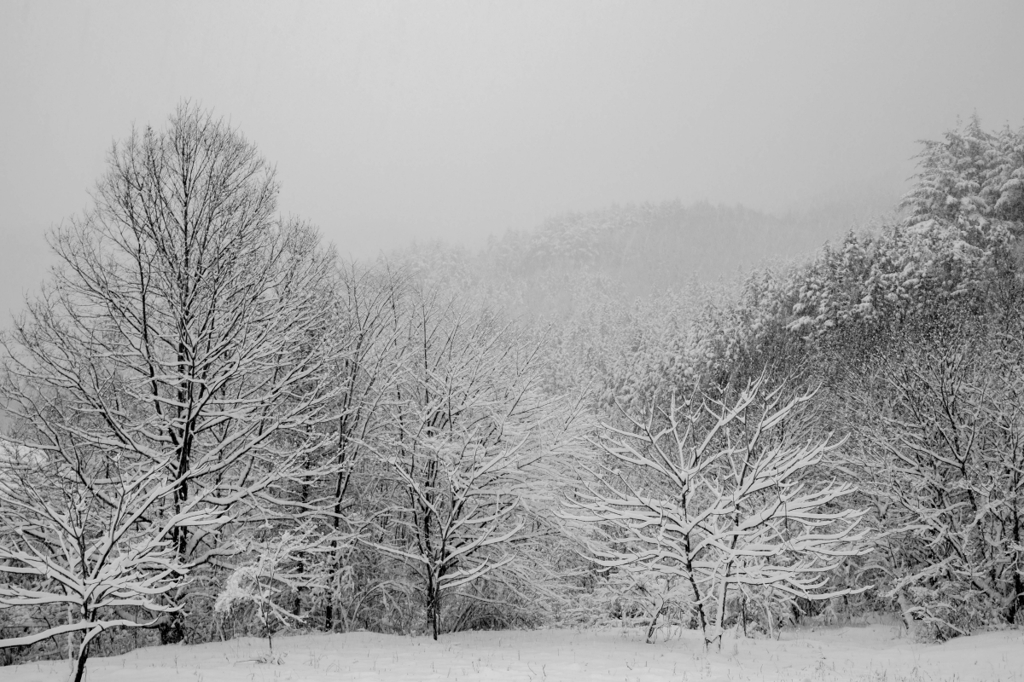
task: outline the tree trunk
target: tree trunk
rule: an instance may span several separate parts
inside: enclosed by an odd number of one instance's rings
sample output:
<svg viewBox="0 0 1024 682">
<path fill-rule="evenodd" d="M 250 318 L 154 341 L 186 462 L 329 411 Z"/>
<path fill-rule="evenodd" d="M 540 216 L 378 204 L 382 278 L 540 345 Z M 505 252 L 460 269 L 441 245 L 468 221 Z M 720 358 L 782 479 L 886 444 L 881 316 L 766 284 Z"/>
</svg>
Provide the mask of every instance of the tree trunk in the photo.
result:
<svg viewBox="0 0 1024 682">
<path fill-rule="evenodd" d="M 663 614 L 664 614 L 668 606 L 667 601 L 663 600 L 660 607 L 656 611 L 649 625 L 646 638 L 647 643 L 653 643 L 653 638 L 656 630 L 658 618 Z"/>
<path fill-rule="evenodd" d="M 897 595 L 897 600 L 901 610 L 902 616 L 907 627 L 910 637 L 915 640 L 919 638 L 919 622 L 914 616 L 911 605 L 904 591 L 900 590 Z"/>
<path fill-rule="evenodd" d="M 343 499 L 347 490 L 349 478 L 344 473 L 347 457 L 347 450 L 346 445 L 348 441 L 347 430 L 347 418 L 343 415 L 339 420 L 339 434 L 337 464 L 338 468 L 335 492 L 335 501 L 333 509 L 332 527 L 336 537 L 340 528 L 340 517 L 343 506 Z M 325 610 L 325 631 L 332 632 L 335 624 L 334 615 L 333 593 L 328 599 Z M 340 559 L 335 565 L 333 570 L 335 582 L 337 582 L 342 570 Z M 332 556 L 337 557 L 338 540 L 331 540 Z"/>
<path fill-rule="evenodd" d="M 731 561 L 726 567 L 725 571 L 719 591 L 719 599 L 716 611 L 715 626 L 715 636 L 710 641 L 705 634 L 705 645 L 709 646 L 717 640 L 719 650 L 721 650 L 722 641 L 724 626 L 724 621 L 726 614 L 726 603 L 729 583 L 728 578 L 729 572 L 731 568 Z"/>
<path fill-rule="evenodd" d="M 429 618 L 432 631 L 433 640 L 437 642 L 439 631 L 439 613 L 438 596 L 436 593 L 431 597 L 428 609 L 428 618 Z"/>
<path fill-rule="evenodd" d="M 433 571 L 429 571 L 427 578 L 427 614 L 429 626 L 431 629 L 434 641 L 438 640 L 439 628 L 440 593 L 439 584 L 439 579 L 435 577 Z"/>
<path fill-rule="evenodd" d="M 333 595 L 328 597 L 328 600 L 325 607 L 324 631 L 331 632 L 334 626 L 333 611 Z"/>
<path fill-rule="evenodd" d="M 701 630 L 706 642 L 707 634 L 707 620 L 699 588 L 694 575 L 693 556 L 689 535 L 684 540 L 685 545 L 687 574 L 694 596 L 699 623 Z"/>
<path fill-rule="evenodd" d="M 86 665 L 89 653 L 90 644 L 91 642 L 88 638 L 88 633 L 83 637 L 83 642 L 79 649 L 78 656 L 70 678 L 71 682 L 84 682 L 86 673 Z"/>
<path fill-rule="evenodd" d="M 176 644 L 184 640 L 184 631 L 183 620 L 180 610 L 171 614 L 157 625 L 161 645 Z"/>
</svg>

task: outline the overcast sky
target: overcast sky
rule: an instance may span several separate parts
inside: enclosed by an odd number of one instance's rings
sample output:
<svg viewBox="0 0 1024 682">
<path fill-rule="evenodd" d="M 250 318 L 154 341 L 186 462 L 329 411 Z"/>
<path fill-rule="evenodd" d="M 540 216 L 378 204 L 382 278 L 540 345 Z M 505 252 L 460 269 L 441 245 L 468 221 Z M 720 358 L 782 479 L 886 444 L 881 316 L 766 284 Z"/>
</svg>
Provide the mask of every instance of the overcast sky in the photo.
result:
<svg viewBox="0 0 1024 682">
<path fill-rule="evenodd" d="M 177 104 L 187 98 L 231 120 L 278 168 L 283 212 L 314 221 L 342 252 L 363 256 L 418 240 L 441 238 L 474 246 L 511 227 L 533 227 L 549 215 L 634 201 L 706 200 L 773 210 L 874 193 L 897 193 L 912 171 L 917 139 L 934 137 L 976 111 L 987 128 L 1024 124 L 1024 1 L 969 1 L 659 2 L 278 2 L 59 2 L 1 0 L 0 5 L 0 315 L 20 305 L 24 289 L 36 287 L 46 260 L 45 230 L 89 206 L 88 192 L 102 172 L 111 143 L 128 135 L 133 124 L 162 126 Z"/>
</svg>

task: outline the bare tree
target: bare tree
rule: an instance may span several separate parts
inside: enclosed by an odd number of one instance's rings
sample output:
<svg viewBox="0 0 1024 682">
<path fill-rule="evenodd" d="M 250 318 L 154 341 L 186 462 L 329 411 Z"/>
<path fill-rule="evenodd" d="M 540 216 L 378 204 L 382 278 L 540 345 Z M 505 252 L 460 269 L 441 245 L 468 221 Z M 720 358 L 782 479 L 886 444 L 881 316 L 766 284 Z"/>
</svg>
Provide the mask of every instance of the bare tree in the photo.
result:
<svg viewBox="0 0 1024 682">
<path fill-rule="evenodd" d="M 1015 624 L 1024 612 L 1024 420 L 1021 398 L 1024 393 L 1024 357 L 1019 338 L 984 333 L 983 338 L 941 340 L 900 350 L 873 366 L 849 402 L 858 447 L 847 459 L 874 511 L 879 535 L 869 569 L 881 572 L 887 594 L 899 604 L 909 629 L 919 635 L 942 638 L 967 633 L 980 626 L 997 623 Z"/>
<path fill-rule="evenodd" d="M 558 481 L 551 463 L 570 443 L 567 414 L 540 393 L 534 370 L 534 353 L 491 315 L 469 311 L 448 300 L 422 294 L 411 296 L 408 308 L 396 321 L 402 328 L 402 375 L 388 404 L 390 428 L 367 446 L 377 455 L 392 483 L 391 494 L 372 520 L 378 529 L 372 546 L 409 564 L 417 579 L 434 639 L 444 628 L 441 622 L 444 594 L 511 568 L 515 559 L 513 547 L 550 531 L 530 521 L 531 502 Z M 467 590 L 463 596 L 486 598 L 481 594 Z"/>
<path fill-rule="evenodd" d="M 405 276 L 384 264 L 377 267 L 366 267 L 350 264 L 342 269 L 339 291 L 344 303 L 336 332 L 347 340 L 346 350 L 337 366 L 340 395 L 336 450 L 331 454 L 334 472 L 327 478 L 331 540 L 327 583 L 335 587 L 328 590 L 324 611 L 324 630 L 335 630 L 340 589 L 346 575 L 350 575 L 355 543 L 344 541 L 359 532 L 348 523 L 346 511 L 358 503 L 361 492 L 352 489 L 354 474 L 360 465 L 360 444 L 368 441 L 387 421 L 382 415 L 384 401 L 393 387 L 400 369 L 394 358 L 401 352 L 396 343 L 397 330 L 391 320 L 405 284 Z"/>
<path fill-rule="evenodd" d="M 325 474 L 309 462 L 326 463 L 319 453 L 331 447 L 338 409 L 336 363 L 345 341 L 331 330 L 336 309 L 334 253 L 321 247 L 314 228 L 276 217 L 277 184 L 272 170 L 249 142 L 225 123 L 184 104 L 171 118 L 166 132 L 138 131 L 111 150 L 108 171 L 95 189 L 93 208 L 50 235 L 60 263 L 43 292 L 3 340 L 5 355 L 0 390 L 4 409 L 13 417 L 7 438 L 73 470 L 78 455 L 119 470 L 132 482 L 157 469 L 174 486 L 152 502 L 149 514 L 181 520 L 168 528 L 172 548 L 183 565 L 220 561 L 231 552 L 227 530 L 246 520 L 264 522 L 293 515 L 300 483 Z M 160 623 L 162 640 L 169 643 L 184 636 L 180 611 Z M 82 475 L 78 483 L 102 505 L 118 506 L 93 477 Z M 195 525 L 183 514 L 207 509 L 220 523 Z M 170 603 L 180 602 L 184 594 L 175 590 L 165 594 Z"/>
<path fill-rule="evenodd" d="M 854 491 L 851 485 L 816 480 L 809 475 L 824 456 L 841 445 L 811 438 L 796 425 L 796 409 L 813 398 L 809 393 L 785 402 L 780 388 L 767 392 L 762 375 L 730 403 L 695 394 L 688 400 L 671 399 L 668 405 L 641 418 L 630 417 L 628 430 L 606 425 L 598 444 L 610 463 L 583 473 L 583 487 L 567 498 L 565 517 L 607 527 L 603 542 L 590 543 L 591 558 L 606 568 L 635 574 L 642 583 L 656 576 L 679 579 L 690 586 L 692 603 L 707 645 L 721 640 L 731 585 L 743 585 L 811 599 L 827 598 L 842 593 L 827 589 L 829 573 L 847 557 L 862 553 L 863 534 L 854 529 L 862 512 L 838 507 L 835 502 Z"/>
<path fill-rule="evenodd" d="M 4 448 L 0 468 L 0 573 L 7 577 L 0 585 L 0 608 L 32 607 L 43 615 L 43 622 L 66 621 L 17 638 L 0 639 L 0 648 L 24 646 L 62 635 L 78 635 L 77 653 L 73 659 L 73 679 L 78 682 L 83 678 L 92 641 L 101 633 L 112 628 L 152 626 L 153 620 L 138 620 L 139 612 L 154 615 L 174 612 L 178 608 L 160 599 L 182 583 L 190 568 L 175 550 L 170 537 L 182 525 L 200 526 L 218 523 L 217 512 L 199 509 L 193 504 L 172 515 L 160 514 L 162 501 L 173 492 L 178 482 L 168 478 L 162 465 L 121 469 L 78 449 L 71 464 L 36 451 Z"/>
<path fill-rule="evenodd" d="M 269 654 L 273 655 L 273 634 L 277 626 L 299 624 L 305 621 L 305 616 L 297 609 L 287 609 L 287 598 L 305 590 L 326 588 L 324 572 L 308 571 L 306 565 L 310 556 L 336 552 L 336 546 L 326 545 L 315 529 L 307 527 L 296 532 L 286 531 L 265 540 L 255 538 L 249 543 L 247 560 L 240 562 L 228 578 L 224 588 L 215 602 L 215 611 L 221 614 L 229 613 L 237 606 L 251 606 L 250 616 L 255 615 L 263 627 L 268 643 Z"/>
</svg>

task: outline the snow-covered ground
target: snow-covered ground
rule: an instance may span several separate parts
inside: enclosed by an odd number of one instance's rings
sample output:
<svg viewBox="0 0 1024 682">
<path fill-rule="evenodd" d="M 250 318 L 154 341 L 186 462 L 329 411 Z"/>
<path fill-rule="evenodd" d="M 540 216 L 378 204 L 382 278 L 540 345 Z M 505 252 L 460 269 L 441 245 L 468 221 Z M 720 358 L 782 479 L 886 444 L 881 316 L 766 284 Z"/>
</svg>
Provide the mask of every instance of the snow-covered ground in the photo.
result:
<svg viewBox="0 0 1024 682">
<path fill-rule="evenodd" d="M 144 648 L 123 656 L 91 659 L 87 682 L 246 682 L 372 680 L 443 680 L 532 681 L 579 680 L 612 681 L 784 680 L 788 682 L 848 680 L 926 682 L 979 680 L 994 681 L 1024 680 L 1024 632 L 1018 630 L 983 634 L 935 645 L 911 642 L 895 626 L 871 625 L 860 627 L 805 629 L 784 632 L 780 640 L 726 638 L 721 650 L 704 653 L 695 632 L 652 645 L 644 644 L 641 631 L 613 629 L 583 631 L 565 630 L 470 632 L 447 635 L 437 642 L 425 637 L 405 637 L 362 633 L 296 636 L 275 639 L 274 652 L 283 655 L 283 663 L 259 662 L 267 653 L 267 641 L 249 638 L 203 645 Z M 50 662 L 0 668 L 2 682 L 48 682 L 66 679 L 69 664 Z"/>
</svg>

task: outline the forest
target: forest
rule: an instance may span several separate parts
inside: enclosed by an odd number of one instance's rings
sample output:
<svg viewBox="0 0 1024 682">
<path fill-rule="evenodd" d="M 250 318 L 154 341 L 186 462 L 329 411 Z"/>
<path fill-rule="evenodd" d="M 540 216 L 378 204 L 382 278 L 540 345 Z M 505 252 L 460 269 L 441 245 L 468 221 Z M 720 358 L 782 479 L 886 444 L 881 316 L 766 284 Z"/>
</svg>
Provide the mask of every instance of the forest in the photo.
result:
<svg viewBox="0 0 1024 682">
<path fill-rule="evenodd" d="M 921 145 L 914 185 L 885 221 L 856 229 L 824 212 L 778 217 L 741 207 L 648 203 L 556 216 L 533 230 L 506 233 L 476 251 L 429 242 L 363 261 L 346 261 L 306 222 L 280 215 L 275 168 L 239 130 L 197 107 L 182 104 L 162 128 L 139 129 L 113 146 L 86 210 L 51 230 L 49 240 L 58 264 L 0 339 L 0 665 L 73 656 L 81 680 L 88 658 L 159 644 L 208 642 L 300 632 L 374 632 L 444 637 L 453 632 L 639 623 L 650 641 L 670 625 L 696 631 L 709 649 L 731 628 L 771 637 L 801 618 L 836 624 L 865 613 L 893 613 L 917 641 L 936 642 L 1024 622 L 1024 129 L 987 130 L 976 117 Z"/>
</svg>

